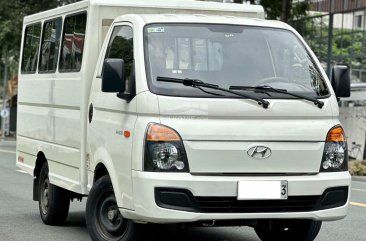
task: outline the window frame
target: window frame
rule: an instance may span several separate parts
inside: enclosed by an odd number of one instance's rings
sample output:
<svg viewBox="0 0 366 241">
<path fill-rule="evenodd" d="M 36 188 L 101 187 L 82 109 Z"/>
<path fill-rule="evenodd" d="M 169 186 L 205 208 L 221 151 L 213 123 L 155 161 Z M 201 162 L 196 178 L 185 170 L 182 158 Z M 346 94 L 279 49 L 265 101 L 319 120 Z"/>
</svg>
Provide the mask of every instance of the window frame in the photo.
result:
<svg viewBox="0 0 366 241">
<path fill-rule="evenodd" d="M 59 59 L 60 51 L 61 47 L 61 34 L 60 36 L 59 44 L 58 55 L 56 61 L 56 68 L 53 70 L 41 70 L 40 67 L 41 66 L 40 64 L 42 60 L 42 56 L 40 51 L 41 51 L 44 40 L 44 35 L 45 33 L 44 28 L 45 30 L 45 25 L 50 22 L 55 21 L 58 19 L 61 19 L 61 33 L 62 35 L 63 29 L 63 20 L 64 22 L 63 16 L 59 16 L 54 18 L 48 19 L 43 21 L 42 29 L 41 40 L 39 47 L 38 65 L 37 68 L 39 74 L 43 74 L 56 73 L 58 69 Z"/>
<path fill-rule="evenodd" d="M 133 39 L 132 43 L 133 57 L 132 66 L 134 74 L 134 76 L 133 80 L 128 80 L 133 82 L 129 83 L 128 84 L 128 88 L 126 88 L 124 93 L 121 93 L 120 98 L 125 99 L 130 102 L 136 95 L 136 74 L 135 69 L 136 65 L 135 52 L 136 52 L 135 45 L 135 31 L 134 27 L 132 23 L 127 21 L 122 21 L 124 22 L 118 22 L 112 25 L 111 26 L 109 31 L 107 35 L 106 34 L 106 39 L 109 38 L 107 43 L 105 39 L 105 42 L 106 46 L 104 47 L 103 51 L 103 61 L 100 63 L 97 77 L 95 78 L 102 78 L 104 65 L 104 60 L 107 59 L 107 56 L 109 52 L 109 47 L 111 43 L 111 38 L 113 34 L 115 29 L 118 27 L 127 27 L 131 28 L 132 32 L 132 39 Z M 125 84 L 127 84 L 127 77 L 125 75 Z M 128 95 L 121 97 L 129 91 Z"/>
<path fill-rule="evenodd" d="M 26 25 L 23 34 L 23 40 L 22 53 L 20 67 L 20 72 L 22 75 L 25 74 L 33 74 L 37 73 L 38 69 L 40 53 L 40 49 L 41 45 L 43 31 L 42 26 L 42 21 L 40 21 Z M 40 34 L 39 38 L 37 54 L 35 70 L 33 71 L 23 71 L 24 55 L 26 43 L 27 33 L 28 28 L 39 24 L 40 26 Z"/>
<path fill-rule="evenodd" d="M 104 60 L 107 59 L 107 56 L 109 53 L 110 48 L 109 48 L 112 42 L 111 36 L 113 35 L 115 29 L 119 27 L 130 27 L 132 31 L 132 40 L 133 38 L 132 45 L 133 55 L 133 59 L 132 61 L 134 66 L 135 60 L 134 55 L 135 51 L 134 36 L 134 30 L 132 25 L 126 24 L 119 24 L 121 25 L 116 25 L 112 26 L 112 32 L 111 30 L 110 38 L 106 47 L 106 48 L 102 65 L 102 70 L 104 65 Z M 125 79 L 126 81 L 126 76 Z M 101 74 L 102 76 L 102 73 Z"/>
<path fill-rule="evenodd" d="M 83 67 L 84 60 L 84 56 L 85 40 L 87 37 L 88 11 L 86 10 L 82 10 L 84 11 L 77 12 L 70 14 L 64 16 L 63 21 L 62 34 L 60 44 L 60 51 L 58 61 L 58 72 L 61 73 L 76 73 L 81 71 Z M 74 16 L 83 15 L 84 13 L 86 18 L 85 25 L 85 33 L 83 46 L 83 50 L 81 58 L 81 64 L 79 69 L 72 70 L 68 69 L 61 69 L 60 66 L 61 61 L 61 57 L 63 53 L 63 46 L 66 30 L 66 22 L 67 18 L 74 17 Z"/>
<path fill-rule="evenodd" d="M 288 29 L 278 27 L 260 26 L 253 25 L 247 24 L 235 24 L 213 23 L 172 22 L 151 22 L 143 26 L 143 36 L 144 66 L 146 75 L 147 85 L 150 92 L 157 95 L 162 96 L 176 97 L 191 98 L 219 98 L 234 99 L 239 97 L 231 96 L 219 97 L 208 94 L 202 93 L 198 95 L 190 94 L 180 94 L 172 93 L 172 90 L 162 90 L 160 87 L 153 83 L 150 66 L 148 63 L 149 59 L 148 46 L 148 35 L 147 28 L 153 25 L 159 24 L 173 26 L 190 25 L 192 26 L 197 25 L 210 25 L 214 26 L 216 25 L 239 26 L 244 26 L 261 29 L 269 29 L 278 31 L 282 31 L 291 33 L 299 42 L 303 46 L 306 51 L 306 53 L 310 56 L 316 70 L 320 74 L 323 81 L 327 90 L 328 90 L 328 94 L 321 96 L 316 96 L 315 99 L 325 99 L 331 97 L 331 86 L 329 82 L 327 82 L 327 76 L 322 74 L 323 73 L 320 68 L 321 66 L 317 64 L 317 57 L 312 55 L 310 47 L 298 36 L 292 31 Z M 296 99 L 296 97 L 285 95 L 281 95 L 279 96 L 271 97 L 268 99 Z M 268 98 L 268 96 L 264 94 L 265 97 Z M 180 89 L 176 88 L 175 91 Z"/>
</svg>

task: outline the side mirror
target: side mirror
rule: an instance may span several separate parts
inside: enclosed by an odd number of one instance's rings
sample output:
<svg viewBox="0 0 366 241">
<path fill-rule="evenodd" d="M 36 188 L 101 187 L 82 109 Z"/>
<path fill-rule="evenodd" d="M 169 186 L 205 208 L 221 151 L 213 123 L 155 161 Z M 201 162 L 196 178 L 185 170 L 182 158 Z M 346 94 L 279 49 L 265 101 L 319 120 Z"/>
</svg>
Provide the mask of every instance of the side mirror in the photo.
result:
<svg viewBox="0 0 366 241">
<path fill-rule="evenodd" d="M 123 59 L 105 59 L 103 67 L 102 76 L 102 92 L 118 93 L 122 93 L 125 92 L 125 78 L 124 73 L 125 65 Z"/>
<path fill-rule="evenodd" d="M 331 83 L 337 98 L 342 97 L 350 97 L 350 71 L 348 67 L 343 65 L 335 65 L 332 70 L 332 74 Z"/>
</svg>

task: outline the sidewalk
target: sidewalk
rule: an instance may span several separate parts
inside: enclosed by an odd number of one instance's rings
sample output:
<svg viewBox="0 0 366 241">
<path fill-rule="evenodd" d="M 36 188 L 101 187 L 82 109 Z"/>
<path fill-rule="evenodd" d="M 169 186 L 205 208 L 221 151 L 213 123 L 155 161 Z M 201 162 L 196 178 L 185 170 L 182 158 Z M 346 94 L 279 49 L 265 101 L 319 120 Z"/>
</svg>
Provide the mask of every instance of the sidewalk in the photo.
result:
<svg viewBox="0 0 366 241">
<path fill-rule="evenodd" d="M 5 139 L 1 139 L 0 137 L 0 146 L 7 147 L 15 147 L 16 145 L 16 139 L 14 138 L 10 138 L 6 137 Z"/>
<path fill-rule="evenodd" d="M 366 176 L 352 176 L 352 181 L 362 182 L 366 182 Z"/>
</svg>

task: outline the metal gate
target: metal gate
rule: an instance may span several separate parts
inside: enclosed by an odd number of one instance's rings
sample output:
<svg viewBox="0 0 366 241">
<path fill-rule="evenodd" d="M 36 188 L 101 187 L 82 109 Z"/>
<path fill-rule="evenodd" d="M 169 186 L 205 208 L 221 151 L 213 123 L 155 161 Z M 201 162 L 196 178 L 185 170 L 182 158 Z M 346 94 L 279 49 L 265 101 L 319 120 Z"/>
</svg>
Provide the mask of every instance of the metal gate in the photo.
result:
<svg viewBox="0 0 366 241">
<path fill-rule="evenodd" d="M 366 23 L 365 19 L 366 13 L 366 0 L 317 0 L 311 2 L 311 10 L 308 17 L 296 20 L 292 24 L 295 29 L 304 37 L 323 65 L 329 75 L 332 64 L 346 64 L 352 69 L 352 83 L 362 83 L 366 85 L 366 37 L 365 31 Z"/>
</svg>

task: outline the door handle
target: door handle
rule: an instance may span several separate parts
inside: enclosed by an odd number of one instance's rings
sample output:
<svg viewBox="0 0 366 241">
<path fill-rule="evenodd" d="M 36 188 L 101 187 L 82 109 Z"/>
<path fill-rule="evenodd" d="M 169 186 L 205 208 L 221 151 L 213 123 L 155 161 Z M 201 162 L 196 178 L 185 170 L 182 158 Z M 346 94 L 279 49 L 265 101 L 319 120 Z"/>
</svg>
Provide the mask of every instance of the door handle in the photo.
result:
<svg viewBox="0 0 366 241">
<path fill-rule="evenodd" d="M 93 115 L 93 104 L 91 103 L 89 107 L 89 111 L 88 116 L 89 123 L 93 122 L 92 121 Z"/>
</svg>

